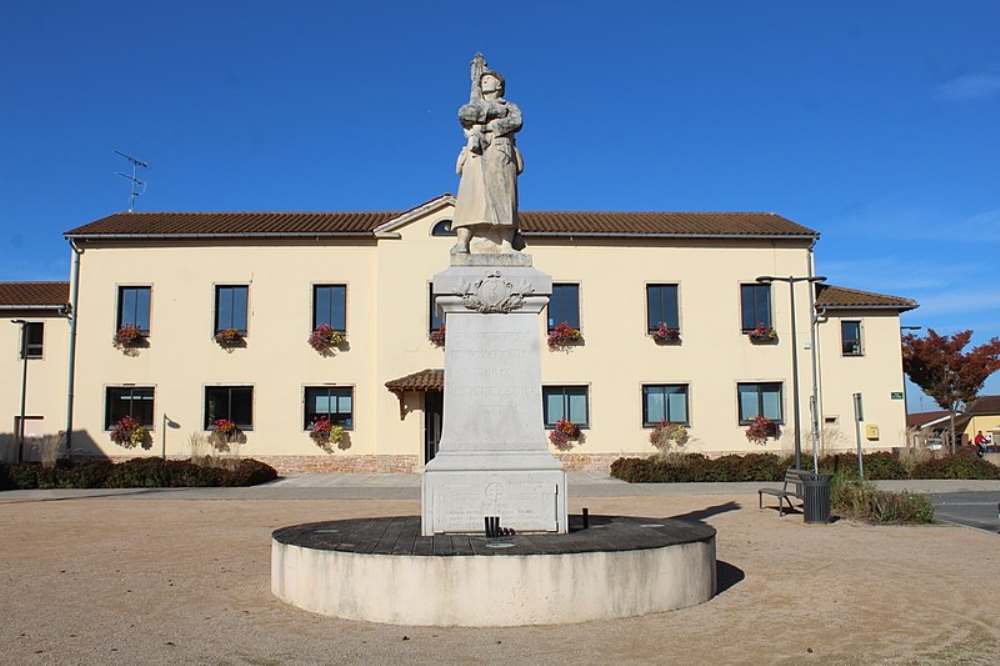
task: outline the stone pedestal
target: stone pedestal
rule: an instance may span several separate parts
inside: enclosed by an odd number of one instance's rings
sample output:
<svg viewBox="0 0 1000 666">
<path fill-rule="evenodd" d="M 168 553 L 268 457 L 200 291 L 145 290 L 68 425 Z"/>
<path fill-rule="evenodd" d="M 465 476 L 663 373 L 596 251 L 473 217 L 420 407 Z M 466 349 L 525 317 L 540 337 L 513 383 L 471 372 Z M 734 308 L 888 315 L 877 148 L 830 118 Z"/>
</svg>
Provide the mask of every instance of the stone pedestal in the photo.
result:
<svg viewBox="0 0 1000 666">
<path fill-rule="evenodd" d="M 422 485 L 422 535 L 483 532 L 485 516 L 499 516 L 501 525 L 522 532 L 567 532 L 566 476 L 559 461 L 548 450 L 542 415 L 539 316 L 551 293 L 551 277 L 528 266 L 501 265 L 488 255 L 474 255 L 434 277 L 435 300 L 447 326 L 443 428 L 437 456 L 426 465 Z"/>
</svg>

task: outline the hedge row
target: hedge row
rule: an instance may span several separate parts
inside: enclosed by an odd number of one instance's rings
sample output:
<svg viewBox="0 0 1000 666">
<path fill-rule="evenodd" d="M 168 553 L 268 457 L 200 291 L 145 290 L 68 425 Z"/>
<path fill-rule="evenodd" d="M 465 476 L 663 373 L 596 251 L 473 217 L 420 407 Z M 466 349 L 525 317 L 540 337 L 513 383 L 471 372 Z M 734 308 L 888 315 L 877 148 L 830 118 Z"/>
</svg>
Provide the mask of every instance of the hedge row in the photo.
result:
<svg viewBox="0 0 1000 666">
<path fill-rule="evenodd" d="M 277 471 L 269 465 L 253 459 L 244 459 L 232 468 L 196 465 L 189 460 L 178 461 L 153 457 L 133 459 L 119 464 L 104 460 L 72 461 L 60 459 L 54 467 L 45 467 L 38 463 L 6 464 L 0 462 L 0 490 L 25 489 L 84 488 L 181 487 L 238 487 L 256 485 L 277 479 Z"/>
<path fill-rule="evenodd" d="M 774 454 L 760 453 L 741 455 L 728 455 L 713 459 L 697 453 L 664 456 L 654 455 L 647 458 L 619 458 L 611 465 L 611 476 L 634 483 L 776 481 L 781 481 L 786 471 L 794 465 L 793 457 L 780 458 Z M 896 454 L 885 452 L 868 453 L 863 456 L 864 475 L 866 480 L 945 479 L 1000 479 L 1000 468 L 979 458 L 972 452 L 965 451 L 920 463 L 909 469 Z M 825 456 L 819 460 L 820 472 L 847 479 L 858 477 L 857 455 L 845 453 Z M 812 458 L 807 456 L 803 458 L 803 468 L 812 469 Z"/>
</svg>

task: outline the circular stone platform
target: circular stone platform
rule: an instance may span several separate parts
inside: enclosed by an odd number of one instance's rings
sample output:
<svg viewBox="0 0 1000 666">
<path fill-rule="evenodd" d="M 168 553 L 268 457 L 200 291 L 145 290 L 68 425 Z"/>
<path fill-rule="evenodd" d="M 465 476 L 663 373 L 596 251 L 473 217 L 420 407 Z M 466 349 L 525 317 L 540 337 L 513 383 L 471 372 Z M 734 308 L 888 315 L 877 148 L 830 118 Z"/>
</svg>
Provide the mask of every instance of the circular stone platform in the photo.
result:
<svg viewBox="0 0 1000 666">
<path fill-rule="evenodd" d="M 706 524 L 667 519 L 591 516 L 589 529 L 582 529 L 580 516 L 570 516 L 570 533 L 517 535 L 497 541 L 474 535 L 420 536 L 420 517 L 406 516 L 311 523 L 278 529 L 272 535 L 272 592 L 283 601 L 312 612 L 349 619 L 396 624 L 438 626 L 502 626 L 567 623 L 632 616 L 683 608 L 709 600 L 716 591 L 715 529 Z"/>
</svg>

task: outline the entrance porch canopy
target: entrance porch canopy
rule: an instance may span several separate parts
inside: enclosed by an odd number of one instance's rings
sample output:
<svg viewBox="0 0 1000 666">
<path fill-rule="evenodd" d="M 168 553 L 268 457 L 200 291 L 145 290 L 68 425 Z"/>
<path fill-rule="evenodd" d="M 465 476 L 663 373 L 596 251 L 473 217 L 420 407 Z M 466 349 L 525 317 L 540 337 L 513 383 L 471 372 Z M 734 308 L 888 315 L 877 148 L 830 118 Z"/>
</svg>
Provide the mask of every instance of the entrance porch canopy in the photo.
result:
<svg viewBox="0 0 1000 666">
<path fill-rule="evenodd" d="M 429 368 L 385 383 L 386 388 L 398 397 L 400 409 L 400 420 L 405 417 L 404 395 L 407 392 L 443 392 L 444 384 L 444 369 Z"/>
</svg>

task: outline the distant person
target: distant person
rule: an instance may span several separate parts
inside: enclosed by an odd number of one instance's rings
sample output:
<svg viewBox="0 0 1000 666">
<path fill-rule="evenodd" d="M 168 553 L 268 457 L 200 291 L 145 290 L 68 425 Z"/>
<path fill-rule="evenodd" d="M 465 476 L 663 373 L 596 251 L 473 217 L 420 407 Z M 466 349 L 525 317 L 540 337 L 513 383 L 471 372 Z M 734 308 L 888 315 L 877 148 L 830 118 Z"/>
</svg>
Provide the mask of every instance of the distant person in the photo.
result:
<svg viewBox="0 0 1000 666">
<path fill-rule="evenodd" d="M 987 440 L 982 431 L 980 429 L 974 439 L 974 443 L 976 447 L 977 455 L 982 459 L 987 451 Z"/>
</svg>

